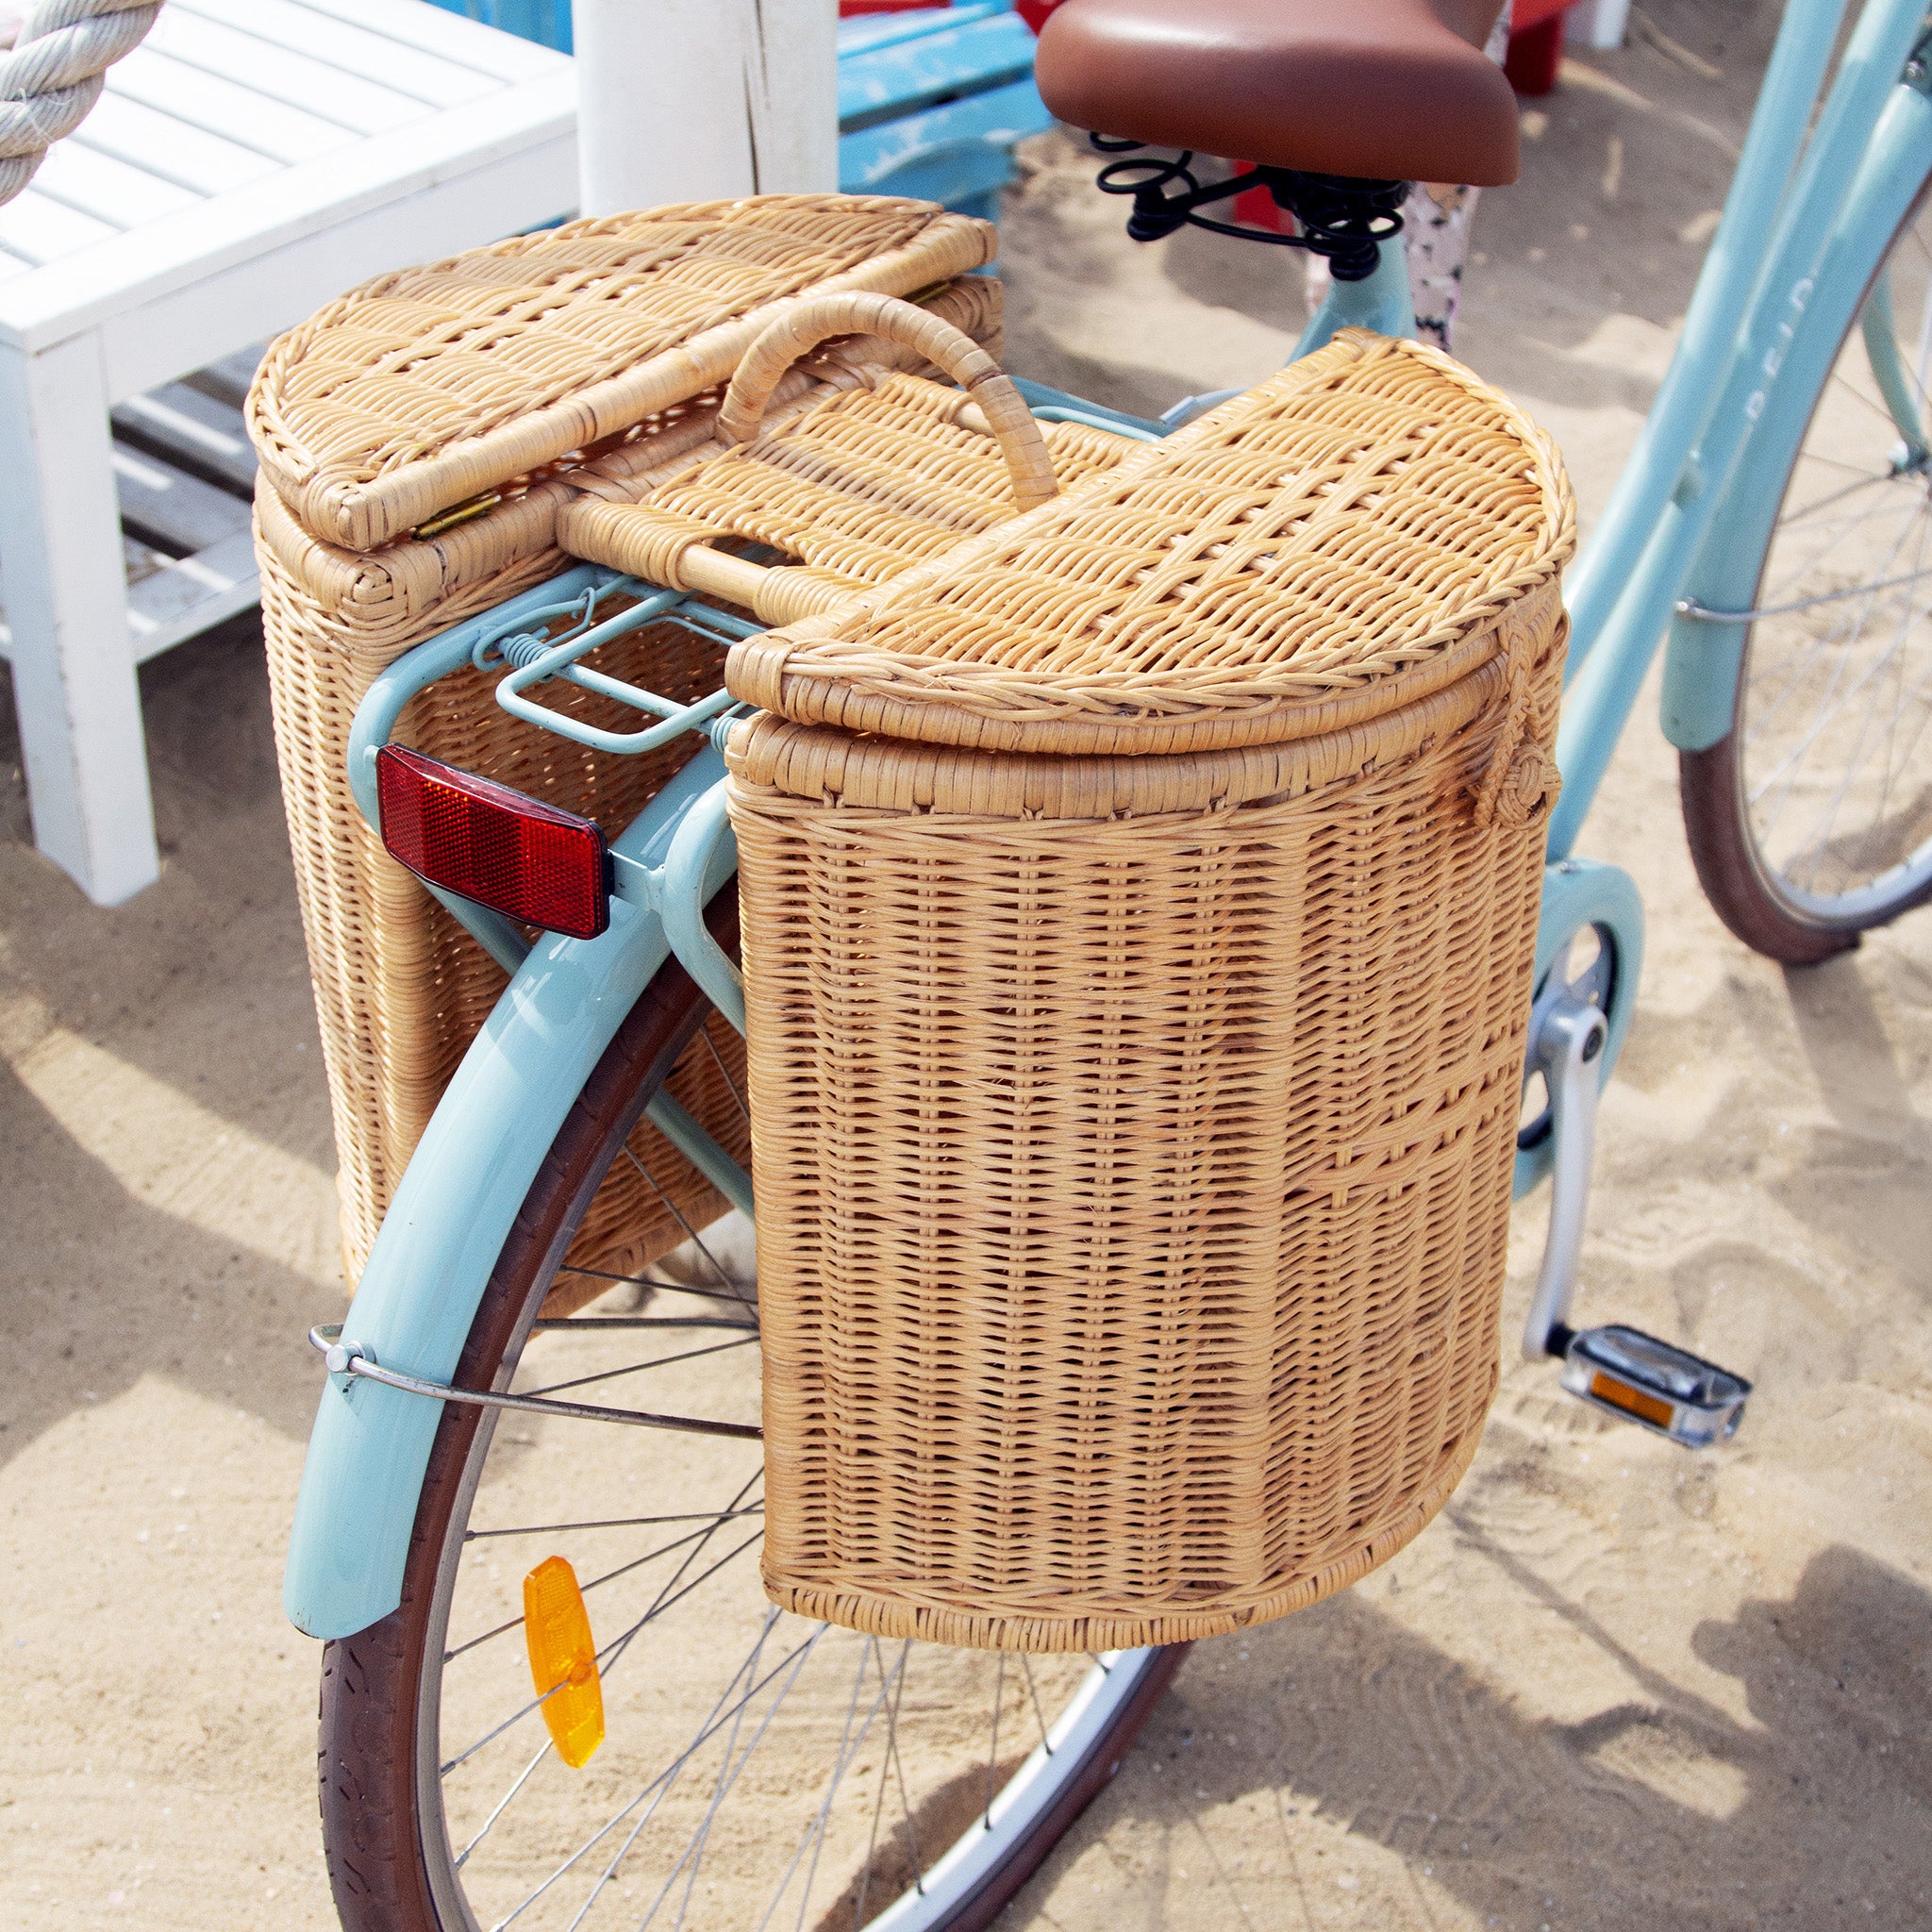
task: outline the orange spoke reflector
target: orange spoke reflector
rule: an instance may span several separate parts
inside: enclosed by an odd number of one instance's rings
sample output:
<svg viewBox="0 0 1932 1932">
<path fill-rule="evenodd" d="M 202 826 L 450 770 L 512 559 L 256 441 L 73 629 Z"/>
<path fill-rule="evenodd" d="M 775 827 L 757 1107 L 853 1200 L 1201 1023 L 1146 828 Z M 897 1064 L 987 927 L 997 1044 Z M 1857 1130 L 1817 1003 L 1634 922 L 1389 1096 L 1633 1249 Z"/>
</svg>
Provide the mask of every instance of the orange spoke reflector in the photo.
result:
<svg viewBox="0 0 1932 1932">
<path fill-rule="evenodd" d="M 529 1573 L 524 1580 L 525 1630 L 534 1689 L 544 1701 L 541 1707 L 547 1729 L 559 1757 L 573 1768 L 581 1768 L 596 1751 L 606 1736 L 601 1681 L 587 1609 L 572 1566 L 564 1557 L 552 1555 Z"/>
</svg>

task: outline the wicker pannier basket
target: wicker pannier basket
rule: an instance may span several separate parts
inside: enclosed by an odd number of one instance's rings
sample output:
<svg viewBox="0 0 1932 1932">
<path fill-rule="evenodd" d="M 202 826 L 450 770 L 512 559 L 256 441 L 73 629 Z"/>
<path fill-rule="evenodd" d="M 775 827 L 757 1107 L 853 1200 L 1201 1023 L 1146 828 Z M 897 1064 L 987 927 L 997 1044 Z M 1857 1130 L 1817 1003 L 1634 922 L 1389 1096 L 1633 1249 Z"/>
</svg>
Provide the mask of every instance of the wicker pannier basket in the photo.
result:
<svg viewBox="0 0 1932 1932">
<path fill-rule="evenodd" d="M 765 1379 L 766 1589 L 782 1607 L 880 1634 L 1023 1650 L 1096 1650 L 1196 1639 L 1292 1611 L 1364 1574 L 1425 1524 L 1469 1465 L 1498 1375 L 1498 1310 L 1565 627 L 1557 579 L 1574 541 L 1572 499 L 1552 443 L 1507 402 L 1435 351 L 1354 333 L 1172 437 L 874 591 L 733 647 L 727 681 L 763 712 L 739 727 L 728 754 L 740 858 Z"/>
<path fill-rule="evenodd" d="M 971 272 L 992 258 L 996 231 L 925 202 L 828 195 L 760 197 L 588 220 L 378 279 L 333 303 L 271 346 L 250 399 L 249 425 L 260 461 L 256 524 L 278 756 L 335 1119 L 344 1270 L 353 1287 L 400 1176 L 450 1075 L 505 984 L 501 971 L 378 845 L 349 798 L 343 755 L 355 708 L 378 673 L 405 651 L 568 568 L 558 522 L 576 501 L 627 503 L 650 487 L 656 472 L 708 438 L 724 383 L 784 302 L 835 290 L 910 296 L 997 351 L 999 284 Z M 403 741 L 620 829 L 691 754 L 694 739 L 647 757 L 604 757 L 517 723 L 494 704 L 487 679 L 471 674 L 440 682 L 404 715 Z M 571 1257 L 575 1265 L 629 1272 L 721 1213 L 725 1204 L 646 1122 L 593 1207 Z M 591 661 L 674 696 L 716 689 L 722 655 L 681 629 L 657 625 L 622 640 Z M 746 1158 L 746 1128 L 732 1091 L 743 1052 L 736 1034 L 715 1021 L 679 1064 L 673 1089 L 722 1143 Z M 920 358 L 892 343 L 848 341 L 787 379 L 774 412 L 826 391 L 864 390 Z M 573 691 L 562 705 L 608 725 L 628 715 Z M 576 1275 L 575 1301 L 601 1285 Z"/>
</svg>

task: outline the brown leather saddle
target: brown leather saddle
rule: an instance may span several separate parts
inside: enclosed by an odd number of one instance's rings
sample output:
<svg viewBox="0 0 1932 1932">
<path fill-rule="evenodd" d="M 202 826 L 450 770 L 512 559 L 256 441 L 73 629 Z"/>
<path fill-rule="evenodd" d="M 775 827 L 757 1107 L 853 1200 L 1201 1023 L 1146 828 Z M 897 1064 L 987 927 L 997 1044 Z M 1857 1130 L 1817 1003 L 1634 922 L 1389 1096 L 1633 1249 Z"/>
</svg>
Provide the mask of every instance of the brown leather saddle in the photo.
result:
<svg viewBox="0 0 1932 1932">
<path fill-rule="evenodd" d="M 1517 108 L 1509 83 L 1480 49 L 1499 12 L 1499 0 L 1066 0 L 1045 23 L 1035 73 L 1042 97 L 1057 117 L 1094 132 L 1312 174 L 1363 178 L 1499 185 L 1515 180 L 1518 170 Z"/>
</svg>

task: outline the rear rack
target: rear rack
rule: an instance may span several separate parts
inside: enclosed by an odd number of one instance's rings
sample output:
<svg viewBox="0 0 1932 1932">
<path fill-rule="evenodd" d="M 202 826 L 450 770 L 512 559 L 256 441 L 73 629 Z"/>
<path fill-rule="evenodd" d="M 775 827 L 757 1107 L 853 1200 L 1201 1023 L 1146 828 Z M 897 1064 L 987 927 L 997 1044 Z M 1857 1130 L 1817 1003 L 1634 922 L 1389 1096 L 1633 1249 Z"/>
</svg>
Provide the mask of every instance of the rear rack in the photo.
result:
<svg viewBox="0 0 1932 1932">
<path fill-rule="evenodd" d="M 762 632 L 767 626 L 734 616 L 686 592 L 658 590 L 635 578 L 616 577 L 591 583 L 575 597 L 544 603 L 486 625 L 470 652 L 470 661 L 482 673 L 506 672 L 495 689 L 496 702 L 513 716 L 591 748 L 630 756 L 655 750 L 685 731 L 698 729 L 735 706 L 723 688 L 693 704 L 682 706 L 629 682 L 583 666 L 578 660 L 608 641 L 652 624 L 673 623 L 700 636 L 729 643 Z M 635 732 L 616 732 L 586 724 L 536 702 L 525 693 L 554 677 L 658 718 L 661 722 Z M 595 617 L 599 604 L 620 594 L 637 595 L 640 601 L 600 623 Z M 569 621 L 561 637 L 547 634 L 558 618 Z"/>
</svg>

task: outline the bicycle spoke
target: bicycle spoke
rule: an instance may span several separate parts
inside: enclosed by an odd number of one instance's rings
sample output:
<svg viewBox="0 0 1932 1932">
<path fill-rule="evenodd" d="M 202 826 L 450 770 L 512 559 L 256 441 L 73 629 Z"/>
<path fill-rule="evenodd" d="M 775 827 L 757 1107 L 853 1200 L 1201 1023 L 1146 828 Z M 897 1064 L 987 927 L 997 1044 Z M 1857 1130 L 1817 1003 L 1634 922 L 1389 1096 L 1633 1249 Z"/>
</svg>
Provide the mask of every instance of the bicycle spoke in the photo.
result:
<svg viewBox="0 0 1932 1932">
<path fill-rule="evenodd" d="M 479 1828 L 454 1860 L 456 1868 L 460 1870 L 476 1847 L 489 1833 L 531 1775 L 551 1753 L 553 1746 L 547 1738 L 544 1743 L 532 1757 Z"/>
<path fill-rule="evenodd" d="M 722 1287 L 750 1309 L 756 1306 L 742 1291 L 703 1241 L 701 1237 L 666 1191 L 627 1144 L 623 1151 L 629 1162 L 645 1180 L 714 1272 Z"/>
<path fill-rule="evenodd" d="M 1789 773 L 1784 792 L 1774 812 L 1761 833 L 1761 841 L 1768 844 L 1790 794 L 1800 762 L 1857 687 L 1850 694 L 1814 715 L 1808 731 L 1770 774 L 1752 799 L 1754 804 L 1782 773 Z M 1850 654 L 1843 654 L 1836 664 L 1825 696 L 1829 701 L 1843 676 Z M 1880 575 L 1889 575 L 1909 531 L 1903 533 L 1886 558 Z M 1860 629 L 1870 615 L 1869 601 L 1865 609 L 1856 611 L 1852 620 Z M 1924 508 L 1916 521 L 1923 527 L 1925 514 Z"/>
<path fill-rule="evenodd" d="M 465 1531 L 464 1541 L 540 1534 L 559 1535 L 571 1532 L 638 1526 L 658 1526 L 686 1523 L 709 1523 L 729 1520 L 731 1516 L 708 1511 L 693 1513 L 591 1520 L 576 1522 Z M 758 1513 L 751 1510 L 735 1512 L 740 1515 Z"/>
<path fill-rule="evenodd" d="M 691 1563 L 695 1561 L 717 1530 L 714 1525 L 662 1587 L 658 1595 L 642 1617 L 609 1646 L 609 1662 L 606 1662 L 600 1654 L 600 1667 L 610 1675 L 638 1633 L 682 1597 L 739 1554 L 761 1541 L 761 1533 L 740 1545 L 691 1584 L 671 1595 Z M 732 1500 L 729 1509 L 733 1514 L 762 1475 L 762 1468 L 746 1480 Z M 731 1520 L 729 1514 L 719 1521 Z"/>
<path fill-rule="evenodd" d="M 1831 519 L 1812 527 L 1814 532 L 1842 525 L 1838 533 L 1782 578 L 1768 582 L 1760 594 L 1760 607 L 1785 605 L 1797 601 L 1790 595 L 1794 587 L 1822 569 L 1824 562 L 1853 533 L 1888 515 L 1909 517 L 1917 513 L 1924 502 L 1924 491 L 1914 491 L 1910 504 L 1900 504 L 1891 508 L 1862 511 L 1839 519 Z M 1891 552 L 1894 556 L 1905 541 L 1903 534 Z M 1859 586 L 1843 587 L 1856 591 Z"/>
<path fill-rule="evenodd" d="M 1849 470 L 1858 480 L 1820 498 L 1801 510 L 1788 510 L 1777 521 L 1778 529 L 1792 529 L 1809 518 L 1815 510 L 1822 510 L 1838 500 L 1878 483 L 1896 483 L 1897 472 L 1889 467 L 1874 474 L 1861 464 L 1849 464 L 1842 456 L 1826 456 L 1818 450 L 1807 450 L 1804 457 L 1807 464 L 1824 464 L 1824 470 Z"/>
<path fill-rule="evenodd" d="M 518 1392 L 533 1396 L 547 1396 L 646 1371 L 744 1347 L 757 1341 L 755 1334 L 737 1341 L 717 1343 L 670 1356 L 588 1374 Z"/>
<path fill-rule="evenodd" d="M 863 1925 L 865 1907 L 870 1890 L 875 1857 L 878 1830 L 887 1786 L 896 1769 L 906 1828 L 911 1849 L 916 1886 L 923 1884 L 923 1869 L 918 1860 L 916 1840 L 899 1752 L 898 1715 L 904 1692 L 906 1671 L 911 1646 L 909 1639 L 902 1643 L 897 1684 L 887 1708 L 888 1740 L 881 1760 L 878 1788 L 874 1799 L 866 1851 L 853 1918 L 854 1932 Z"/>
<path fill-rule="evenodd" d="M 983 1813 L 984 1823 L 991 1828 L 991 1812 L 995 1791 L 995 1781 L 998 1749 L 998 1741 L 1007 1655 L 1003 1650 L 999 1655 L 992 1707 L 991 1734 L 987 1763 L 986 1792 Z"/>
<path fill-rule="evenodd" d="M 636 1635 L 675 1603 L 694 1590 L 760 1539 L 753 1538 L 737 1547 L 675 1594 L 662 1595 L 641 1619 L 597 1657 L 601 1673 L 608 1678 Z M 555 1692 L 555 1689 L 526 1703 L 458 1756 L 441 1765 L 439 1775 L 444 1777 L 484 1747 L 541 1707 Z M 500 1629 L 489 1635 L 502 1634 Z"/>
<path fill-rule="evenodd" d="M 741 1115 L 749 1124 L 750 1117 L 747 1103 L 726 1066 L 708 1026 L 700 1030 L 700 1036 L 708 1049 L 715 1066 Z"/>
<path fill-rule="evenodd" d="M 600 1575 L 580 1587 L 583 1594 L 691 1543 L 703 1541 L 715 1532 L 716 1524 L 710 1529 L 696 1531 L 649 1552 Z M 525 1620 L 520 1615 L 444 1652 L 443 1660 L 446 1665 L 495 1638 L 521 1626 Z M 737 1511 L 717 1521 L 728 1521 L 754 1512 Z"/>
<path fill-rule="evenodd" d="M 1807 732 L 1790 756 L 1800 758 L 1810 750 L 1824 731 L 1882 671 L 1904 641 L 1915 618 L 1910 599 L 1905 599 L 1905 615 L 1876 662 L 1862 674 L 1836 701 L 1817 712 Z M 1932 520 L 1923 513 L 1919 520 L 1919 558 L 1923 559 L 1927 529 L 1932 526 Z M 1841 797 L 1856 775 L 1857 765 L 1850 765 L 1838 797 Z M 1842 658 L 1831 689 L 1835 691 L 1845 664 L 1849 663 L 1849 657 Z"/>
<path fill-rule="evenodd" d="M 1777 525 L 1778 531 L 1787 531 L 1808 524 L 1818 511 L 1867 489 L 1897 480 L 1895 474 L 1890 470 L 1875 474 L 1869 473 L 1858 466 L 1837 458 L 1811 455 L 1806 460 L 1853 472 L 1860 479 L 1835 491 L 1803 508 L 1781 515 Z"/>
<path fill-rule="evenodd" d="M 593 1833 L 511 1911 L 496 1921 L 491 1932 L 501 1932 L 625 1820 L 636 1807 L 676 1778 L 690 1759 L 704 1746 L 731 1714 L 752 1701 L 764 1687 L 792 1664 L 800 1668 L 829 1626 L 823 1625 L 745 1693 L 743 1697 L 721 1717 L 714 1705 L 712 1718 L 677 1757 Z"/>
<path fill-rule="evenodd" d="M 633 1332 L 656 1329 L 700 1328 L 757 1333 L 757 1324 L 714 1316 L 594 1316 L 581 1315 L 555 1320 L 540 1320 L 532 1324 L 533 1333 L 567 1334 L 579 1339 L 602 1333 Z M 612 1277 L 641 1285 L 671 1290 L 678 1285 L 647 1277 Z"/>
<path fill-rule="evenodd" d="M 786 1693 L 782 1690 L 773 1703 L 732 1770 L 731 1759 L 741 1722 L 741 1713 L 734 1718 L 731 1735 L 726 1739 L 710 1804 L 693 1839 L 695 1849 L 690 1859 L 684 1895 L 673 1929 L 680 1928 L 688 1912 L 713 1824 L 724 1800 L 760 1743 Z M 779 1613 L 774 1607 L 768 1612 L 764 1632 L 774 1626 Z M 668 1891 L 676 1875 L 675 1867 L 658 1902 Z M 656 1902 L 643 1923 L 646 1926 L 658 1908 Z"/>
<path fill-rule="evenodd" d="M 810 1833 L 812 1854 L 801 1891 L 795 1932 L 803 1932 L 832 1805 L 857 1745 L 857 1740 L 849 1742 L 852 1715 L 863 1690 L 868 1657 L 876 1661 L 879 1650 L 875 1636 L 861 1647 L 858 1667 L 855 1675 L 853 1700 L 847 1713 L 845 1736 L 841 1738 L 840 1754 Z M 880 1663 L 881 1693 L 859 1734 L 861 1740 L 869 1729 L 871 1717 L 890 1691 Z"/>
<path fill-rule="evenodd" d="M 869 1730 L 872 1722 L 891 1688 L 880 1665 L 880 1690 L 856 1738 L 852 1735 L 852 1724 L 864 1686 L 867 1659 L 876 1656 L 876 1639 L 871 1639 L 862 1649 L 838 1752 L 823 1801 L 758 1924 L 758 1932 L 763 1932 L 780 1904 L 808 1849 L 812 1854 L 801 1896 L 795 1932 L 802 1932 L 814 1881 L 827 1818 L 846 1769 Z"/>
<path fill-rule="evenodd" d="M 602 1280 L 614 1286 L 621 1285 L 688 1294 L 714 1301 L 728 1301 L 748 1307 L 756 1317 L 756 1303 L 748 1302 L 741 1290 L 731 1288 L 727 1291 L 689 1284 L 653 1275 L 633 1275 L 572 1264 L 559 1264 L 558 1272 Z"/>
<path fill-rule="evenodd" d="M 1874 686 L 1845 772 L 1821 818 L 1814 821 L 1818 832 L 1807 849 L 1813 858 L 1807 881 L 1815 889 L 1820 865 L 1844 799 L 1863 767 L 1860 756 L 1883 691 L 1882 673 L 1903 647 L 1915 618 L 1909 600 L 1905 600 L 1905 614 L 1880 658 L 1863 681 Z M 1922 520 L 1917 561 L 1923 562 L 1927 525 Z"/>
<path fill-rule="evenodd" d="M 1776 718 L 1786 703 L 1798 693 L 1809 673 L 1832 645 L 1852 635 L 1854 620 L 1847 620 L 1846 625 L 1827 632 L 1813 641 L 1809 649 L 1794 656 L 1795 660 L 1783 668 L 1786 674 L 1770 705 L 1755 700 L 1745 721 L 1747 740 L 1756 742 Z"/>
<path fill-rule="evenodd" d="M 1051 1756 L 1052 1747 L 1048 1740 L 1048 1726 L 1041 1704 L 1030 1656 L 1023 1652 L 1020 1656 L 1027 1689 L 1039 1726 L 1041 1744 Z"/>
<path fill-rule="evenodd" d="M 599 1893 L 612 1879 L 656 1809 L 655 1804 L 637 1823 L 594 1885 L 566 1932 L 574 1932 L 593 1906 Z M 778 1615 L 775 1609 L 769 1613 L 750 1655 L 740 1666 L 718 1702 L 722 1703 L 742 1677 L 756 1678 L 757 1663 Z M 728 1766 L 731 1748 L 743 1716 L 742 1707 L 732 1717 L 732 1729 L 725 1745 L 724 1759 Z M 675 1882 L 675 1867 L 641 1924 L 648 1924 L 666 1891 Z M 675 1776 L 664 1787 L 666 1794 L 675 1784 Z M 714 1704 L 711 1714 L 715 1715 L 719 1705 Z"/>
<path fill-rule="evenodd" d="M 1842 375 L 1835 371 L 1829 380 L 1862 405 L 1890 428 L 1895 430 L 1896 426 L 1889 411 L 1881 403 L 1871 398 L 1857 389 Z"/>
</svg>

